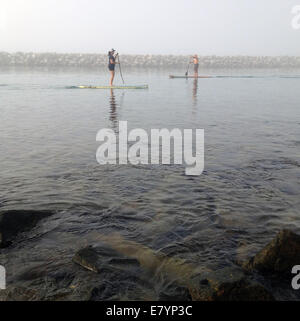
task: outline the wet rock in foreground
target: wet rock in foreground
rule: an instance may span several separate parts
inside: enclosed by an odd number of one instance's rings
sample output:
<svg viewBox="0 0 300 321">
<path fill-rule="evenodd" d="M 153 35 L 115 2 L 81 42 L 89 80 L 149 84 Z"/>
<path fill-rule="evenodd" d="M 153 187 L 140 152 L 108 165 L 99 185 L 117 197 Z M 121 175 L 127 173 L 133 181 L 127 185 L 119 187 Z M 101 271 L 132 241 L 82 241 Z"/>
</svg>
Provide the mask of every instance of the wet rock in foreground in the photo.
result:
<svg viewBox="0 0 300 321">
<path fill-rule="evenodd" d="M 0 293 L 0 302 L 5 301 L 37 301 L 39 296 L 38 295 L 38 291 L 36 290 L 29 289 L 25 287 L 11 287 L 10 289 L 2 290 Z"/>
<path fill-rule="evenodd" d="M 90 246 L 80 250 L 75 254 L 72 261 L 91 271 L 98 273 L 102 272 L 106 270 L 115 268 L 123 270 L 126 269 L 133 271 L 140 267 L 138 260 L 127 257 L 117 252 L 107 245 L 102 243 L 101 245 L 99 244 L 95 247 Z"/>
<path fill-rule="evenodd" d="M 74 262 L 89 270 L 97 273 L 99 272 L 98 267 L 98 257 L 96 252 L 92 247 L 88 247 L 78 251 L 73 258 L 73 262 Z"/>
<path fill-rule="evenodd" d="M 6 290 L 0 291 L 0 301 L 86 301 L 90 300 L 92 291 L 99 280 L 99 276 L 96 274 L 89 274 L 87 277 L 85 271 L 81 271 L 76 268 L 74 270 L 74 264 L 70 263 L 58 263 L 53 265 L 48 263 L 38 265 L 33 268 L 29 267 L 25 268 L 21 273 L 16 276 L 13 283 L 9 282 Z"/>
<path fill-rule="evenodd" d="M 243 264 L 243 267 L 248 270 L 256 270 L 263 273 L 280 274 L 281 276 L 286 275 L 291 275 L 291 271 L 294 265 L 300 265 L 300 236 L 288 230 L 282 230 L 278 235 L 257 254 L 247 262 Z"/>
<path fill-rule="evenodd" d="M 151 289 L 151 284 L 149 284 L 146 276 L 137 259 L 131 258 L 116 251 L 106 244 L 99 241 L 96 246 L 90 246 L 79 250 L 73 257 L 72 261 L 85 269 L 94 272 L 91 274 L 99 278 L 98 282 L 94 283 L 89 300 L 94 301 L 129 300 L 133 298 L 137 300 L 146 297 L 145 292 L 144 294 L 145 289 Z"/>
<path fill-rule="evenodd" d="M 47 211 L 12 210 L 8 211 L 0 212 L 0 248 L 4 248 L 10 245 L 18 235 L 18 234 L 29 230 L 36 226 L 39 221 L 54 214 L 53 212 Z"/>
<path fill-rule="evenodd" d="M 169 280 L 160 290 L 158 294 L 158 300 L 163 301 L 175 300 L 188 301 L 192 300 L 197 301 L 268 301 L 275 300 L 271 293 L 262 285 L 247 278 L 244 272 L 241 268 L 235 266 L 221 269 L 216 271 L 199 274 L 190 277 L 190 280 L 181 279 L 176 281 Z M 100 247 L 97 243 L 97 247 L 88 247 L 80 250 L 75 254 L 73 261 L 86 269 L 97 273 L 101 275 L 103 281 L 101 285 L 94 288 L 91 300 L 101 300 L 114 299 L 114 295 L 118 294 L 122 288 L 131 284 L 135 287 L 142 282 L 145 282 L 143 276 L 144 272 L 138 260 L 129 258 L 123 255 L 103 243 Z M 164 281 L 168 279 L 168 273 L 163 277 Z M 151 280 L 155 283 L 155 279 Z"/>
<path fill-rule="evenodd" d="M 190 288 L 190 293 L 193 301 L 272 301 L 275 299 L 268 290 L 260 284 L 247 279 L 242 269 L 235 267 L 229 267 L 195 277 Z"/>
<path fill-rule="evenodd" d="M 192 299 L 191 295 L 187 287 L 181 286 L 175 283 L 171 283 L 159 293 L 158 300 L 159 301 L 191 301 Z"/>
</svg>

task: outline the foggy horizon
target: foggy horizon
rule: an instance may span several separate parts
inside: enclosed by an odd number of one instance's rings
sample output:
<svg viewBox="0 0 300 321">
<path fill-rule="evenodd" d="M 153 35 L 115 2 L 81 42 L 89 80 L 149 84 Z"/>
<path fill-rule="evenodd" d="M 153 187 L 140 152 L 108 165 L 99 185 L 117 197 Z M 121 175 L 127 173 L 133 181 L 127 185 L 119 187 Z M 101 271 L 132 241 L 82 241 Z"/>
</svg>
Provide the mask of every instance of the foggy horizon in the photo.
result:
<svg viewBox="0 0 300 321">
<path fill-rule="evenodd" d="M 241 57 L 270 57 L 274 58 L 279 57 L 300 57 L 300 54 L 295 55 L 291 54 L 271 55 L 266 55 L 234 54 L 222 55 L 210 54 L 206 54 L 201 55 L 196 52 L 192 52 L 184 54 L 157 53 L 130 53 L 122 52 L 121 55 L 124 56 L 171 56 L 178 57 L 183 56 L 181 57 L 191 56 L 194 54 L 198 54 L 199 57 Z M 41 55 L 46 54 L 53 55 L 57 54 L 58 55 L 96 55 L 103 56 L 107 57 L 108 52 L 78 52 L 56 51 L 7 51 L 1 50 L 0 53 L 5 53 L 15 55 L 19 53 L 24 54 L 34 54 Z"/>
<path fill-rule="evenodd" d="M 300 0 L 266 0 L 262 3 L 258 0 L 243 2 L 236 0 L 229 0 L 225 3 L 220 0 L 205 1 L 201 0 L 178 0 L 161 2 L 157 0 L 147 3 L 135 0 L 124 1 L 116 0 L 113 4 L 102 1 L 90 0 L 88 4 L 82 0 L 42 0 L 2 0 L 0 6 L 0 51 L 7 52 L 106 54 L 113 46 L 121 54 L 136 55 L 187 55 L 196 53 L 203 56 L 300 56 L 300 48 L 299 44 L 300 30 L 296 30 L 291 27 L 292 13 L 293 6 L 300 5 Z"/>
</svg>

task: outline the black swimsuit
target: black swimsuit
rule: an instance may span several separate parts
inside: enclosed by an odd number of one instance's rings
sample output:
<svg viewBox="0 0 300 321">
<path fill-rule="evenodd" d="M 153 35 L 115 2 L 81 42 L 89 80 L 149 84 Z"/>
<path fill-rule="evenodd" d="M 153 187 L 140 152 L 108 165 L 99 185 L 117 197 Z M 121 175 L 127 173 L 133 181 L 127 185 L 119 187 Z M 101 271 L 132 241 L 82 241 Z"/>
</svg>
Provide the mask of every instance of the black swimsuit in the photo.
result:
<svg viewBox="0 0 300 321">
<path fill-rule="evenodd" d="M 110 71 L 114 71 L 115 69 L 115 64 L 113 64 L 112 65 L 111 60 L 115 63 L 115 57 L 112 55 L 110 55 L 109 58 L 109 62 L 108 67 Z"/>
</svg>

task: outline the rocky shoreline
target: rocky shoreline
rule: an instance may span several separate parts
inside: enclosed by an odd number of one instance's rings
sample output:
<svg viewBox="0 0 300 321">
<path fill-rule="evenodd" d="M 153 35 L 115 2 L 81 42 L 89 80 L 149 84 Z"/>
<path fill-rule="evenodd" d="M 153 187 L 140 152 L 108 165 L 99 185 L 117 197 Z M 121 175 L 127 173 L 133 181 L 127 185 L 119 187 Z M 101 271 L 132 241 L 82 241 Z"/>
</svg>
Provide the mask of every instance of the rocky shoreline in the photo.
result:
<svg viewBox="0 0 300 321">
<path fill-rule="evenodd" d="M 20 52 L 14 53 L 0 52 L 0 67 L 62 67 L 83 68 L 106 67 L 107 63 L 107 54 L 100 54 L 44 53 L 24 53 Z M 296 56 L 200 56 L 200 67 L 205 68 L 287 68 L 300 68 L 300 57 Z M 121 59 L 124 66 L 129 67 L 171 67 L 186 67 L 189 56 L 182 55 L 178 56 L 172 55 L 128 55 L 124 54 Z"/>
<path fill-rule="evenodd" d="M 106 237 L 98 234 L 98 241 L 94 244 L 90 244 L 74 252 L 73 258 L 63 265 L 59 264 L 54 268 L 44 265 L 31 269 L 7 286 L 6 290 L 0 291 L 0 301 L 52 300 L 56 301 L 65 300 L 109 300 L 120 299 L 119 293 L 126 288 L 127 292 L 135 293 L 136 299 L 144 298 L 142 288 L 153 288 L 153 282 L 159 282 L 167 280 L 166 285 L 157 292 L 157 300 L 165 301 L 169 300 L 198 301 L 264 301 L 281 300 L 280 293 L 288 290 L 290 300 L 300 300 L 300 293 L 291 289 L 292 267 L 300 264 L 300 236 L 289 230 L 281 230 L 277 236 L 254 256 L 244 262 L 239 262 L 214 270 L 200 271 L 197 267 L 182 260 L 157 253 L 146 247 L 131 241 L 120 239 L 120 236 Z M 20 235 L 25 233 L 36 226 L 42 220 L 46 220 L 55 213 L 44 211 L 5 211 L 0 213 L 0 251 L 14 251 L 14 243 Z M 82 280 L 88 275 L 88 282 Z M 123 300 L 129 299 L 124 295 Z M 47 282 L 45 287 L 45 278 Z"/>
</svg>

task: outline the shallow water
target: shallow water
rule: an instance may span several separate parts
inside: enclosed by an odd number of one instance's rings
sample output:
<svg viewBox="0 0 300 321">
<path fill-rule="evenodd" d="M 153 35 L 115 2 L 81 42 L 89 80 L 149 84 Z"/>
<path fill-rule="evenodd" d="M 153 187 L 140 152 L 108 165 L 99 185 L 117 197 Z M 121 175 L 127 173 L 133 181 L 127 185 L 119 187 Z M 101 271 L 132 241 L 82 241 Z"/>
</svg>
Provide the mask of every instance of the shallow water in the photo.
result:
<svg viewBox="0 0 300 321">
<path fill-rule="evenodd" d="M 231 76 L 235 77 L 204 79 L 168 79 L 169 70 L 125 71 L 126 84 L 149 84 L 149 90 L 89 90 L 67 89 L 75 85 L 102 85 L 107 83 L 106 75 L 84 71 L 0 71 L 0 138 L 1 142 L 0 165 L 0 210 L 23 209 L 43 210 L 48 209 L 55 211 L 55 215 L 42 222 L 30 232 L 20 237 L 14 248 L 5 250 L 0 256 L 7 269 L 9 284 L 15 284 L 21 274 L 37 266 L 47 266 L 50 271 L 69 263 L 76 250 L 103 239 L 116 249 L 130 241 L 139 249 L 144 248 L 147 256 L 164 254 L 173 259 L 174 268 L 180 275 L 183 264 L 189 272 L 189 265 L 205 270 L 228 265 L 238 259 L 244 259 L 254 254 L 282 228 L 289 228 L 300 233 L 299 207 L 300 127 L 300 71 L 265 70 L 206 70 L 205 74 Z M 96 135 L 101 128 L 116 128 L 119 120 L 127 120 L 130 128 L 203 128 L 205 132 L 205 172 L 197 177 L 184 176 L 184 166 L 110 166 L 98 165 L 95 157 L 97 148 Z M 123 290 L 116 298 L 155 299 L 156 288 L 163 286 L 163 281 L 156 281 L 161 261 L 157 260 L 150 268 L 156 277 L 151 285 L 141 285 L 141 292 Z M 185 261 L 177 266 L 177 259 Z M 115 84 L 122 84 L 118 77 Z"/>
</svg>

